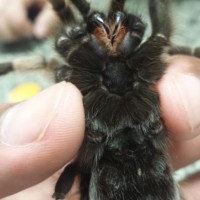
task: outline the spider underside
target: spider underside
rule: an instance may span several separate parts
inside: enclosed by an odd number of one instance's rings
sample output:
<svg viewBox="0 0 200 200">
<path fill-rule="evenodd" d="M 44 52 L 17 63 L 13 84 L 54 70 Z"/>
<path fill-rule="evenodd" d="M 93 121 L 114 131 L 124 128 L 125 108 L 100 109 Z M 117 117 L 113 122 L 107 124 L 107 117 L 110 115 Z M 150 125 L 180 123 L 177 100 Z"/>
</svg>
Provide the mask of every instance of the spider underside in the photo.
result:
<svg viewBox="0 0 200 200">
<path fill-rule="evenodd" d="M 61 32 L 56 41 L 56 49 L 67 63 L 56 71 L 56 82 L 64 81 L 71 82 L 79 88 L 83 95 L 83 100 L 85 109 L 86 125 L 85 138 L 76 161 L 65 168 L 56 185 L 53 197 L 57 199 L 64 199 L 71 187 L 76 176 L 80 176 L 80 186 L 81 200 L 172 200 L 181 200 L 180 194 L 172 177 L 167 154 L 167 138 L 164 125 L 160 116 L 159 99 L 154 86 L 164 73 L 166 68 L 163 56 L 170 44 L 171 26 L 169 15 L 169 0 L 149 0 L 149 10 L 152 27 L 152 35 L 144 42 L 145 25 L 142 20 L 133 14 L 129 14 L 124 11 L 124 1 L 112 0 L 108 15 L 92 10 L 87 2 L 83 0 L 71 0 L 83 16 L 83 22 L 78 23 L 69 7 L 66 6 L 63 0 L 51 0 L 52 5 L 63 23 L 70 23 L 69 27 Z"/>
</svg>

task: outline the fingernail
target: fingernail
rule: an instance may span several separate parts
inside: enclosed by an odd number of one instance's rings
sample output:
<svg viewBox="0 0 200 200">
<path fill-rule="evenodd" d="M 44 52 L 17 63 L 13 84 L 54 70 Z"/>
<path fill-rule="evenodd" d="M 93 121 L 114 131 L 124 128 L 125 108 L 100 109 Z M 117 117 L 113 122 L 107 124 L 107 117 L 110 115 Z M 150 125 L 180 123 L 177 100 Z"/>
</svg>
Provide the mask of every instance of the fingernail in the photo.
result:
<svg viewBox="0 0 200 200">
<path fill-rule="evenodd" d="M 14 106 L 8 110 L 3 114 L 0 119 L 0 141 L 5 144 L 10 145 L 16 146 L 21 145 L 26 145 L 32 143 L 36 141 L 40 141 L 45 135 L 45 131 L 48 127 L 48 126 L 55 115 L 61 101 L 66 98 L 67 92 L 67 85 L 64 81 L 60 83 L 55 85 L 45 90 L 39 94 L 27 101 Z"/>
</svg>

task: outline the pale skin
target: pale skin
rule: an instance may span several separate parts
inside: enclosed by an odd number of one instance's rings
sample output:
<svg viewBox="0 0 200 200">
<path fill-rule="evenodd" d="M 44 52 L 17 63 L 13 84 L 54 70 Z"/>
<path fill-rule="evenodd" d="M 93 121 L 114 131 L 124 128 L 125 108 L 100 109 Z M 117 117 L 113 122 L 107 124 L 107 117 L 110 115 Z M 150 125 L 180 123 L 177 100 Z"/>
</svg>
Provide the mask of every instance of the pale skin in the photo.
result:
<svg viewBox="0 0 200 200">
<path fill-rule="evenodd" d="M 75 86 L 63 82 L 48 89 L 22 105 L 19 110 L 16 107 L 13 112 L 9 110 L 6 116 L 2 117 L 4 113 L 8 110 L 9 105 L 1 105 L 0 135 L 1 133 L 0 158 L 1 162 L 0 169 L 0 197 L 4 200 L 23 200 L 28 199 L 47 200 L 51 200 L 51 196 L 54 186 L 59 174 L 58 170 L 75 158 L 84 136 L 84 111 L 82 101 L 82 96 Z M 161 100 L 161 104 L 162 114 L 169 132 L 171 140 L 171 156 L 174 169 L 178 169 L 199 159 L 200 157 L 200 125 L 200 120 L 198 116 L 200 116 L 200 96 L 198 91 L 200 91 L 200 59 L 184 56 L 174 56 L 168 60 L 168 69 L 165 75 L 158 84 L 157 87 Z M 195 176 L 182 187 L 186 200 L 192 200 L 200 196 L 199 192 L 200 181 L 199 176 Z M 24 122 L 20 116 L 24 112 L 30 112 L 34 118 L 35 123 L 30 123 L 31 130 L 29 126 L 29 120 L 25 122 L 27 126 L 28 133 L 23 128 L 17 137 L 18 129 Z M 79 199 L 77 183 L 71 191 L 71 198 L 67 197 L 66 199 Z M 18 122 L 13 124 L 7 128 L 6 126 L 12 118 L 6 117 L 10 114 L 19 116 L 14 120 Z M 37 128 L 43 124 L 42 120 L 47 118 L 48 124 L 41 129 Z M 45 102 L 49 102 L 41 108 L 40 105 Z M 40 113 L 32 112 L 32 110 L 40 110 Z M 52 111 L 48 109 L 53 107 L 56 109 Z M 18 139 L 21 135 L 24 139 Z M 57 99 L 56 100 L 56 96 L 61 96 Z M 28 189 L 21 191 L 26 188 Z"/>
<path fill-rule="evenodd" d="M 34 37 L 38 39 L 43 39 L 50 35 L 52 31 L 53 30 L 54 30 L 59 21 L 51 6 L 47 1 L 48 0 L 0 0 L 0 11 L 1 15 L 0 22 L 0 41 L 9 42 L 14 42 L 24 38 L 29 38 Z M 34 4 L 37 4 L 41 9 L 41 10 L 33 22 L 27 17 L 27 13 L 28 7 L 29 7 Z"/>
</svg>

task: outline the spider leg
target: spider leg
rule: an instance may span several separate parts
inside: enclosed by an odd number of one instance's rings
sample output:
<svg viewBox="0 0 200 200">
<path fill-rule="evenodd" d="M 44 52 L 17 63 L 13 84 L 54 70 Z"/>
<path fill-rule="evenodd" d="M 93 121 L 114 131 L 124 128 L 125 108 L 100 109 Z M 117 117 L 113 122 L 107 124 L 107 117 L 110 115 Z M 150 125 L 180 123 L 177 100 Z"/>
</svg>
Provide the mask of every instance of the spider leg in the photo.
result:
<svg viewBox="0 0 200 200">
<path fill-rule="evenodd" d="M 58 180 L 55 187 L 55 193 L 53 194 L 53 198 L 57 199 L 55 200 L 60 200 L 65 198 L 65 196 L 69 191 L 71 188 L 74 181 L 74 179 L 77 174 L 77 165 L 75 164 L 70 164 L 70 165 L 66 167 L 61 175 Z"/>
<path fill-rule="evenodd" d="M 149 10 L 152 26 L 152 36 L 158 35 L 159 36 L 165 37 L 168 40 L 171 35 L 172 30 L 171 23 L 169 15 L 170 0 L 149 0 Z"/>
<path fill-rule="evenodd" d="M 14 70 L 13 63 L 11 62 L 8 62 L 4 63 L 0 63 L 0 75 L 3 75 L 8 73 Z"/>
<path fill-rule="evenodd" d="M 162 76 L 164 72 L 165 68 L 165 64 L 164 59 L 162 55 L 166 52 L 167 54 L 167 47 L 169 47 L 169 39 L 171 35 L 171 24 L 169 14 L 170 0 L 149 0 L 149 9 L 152 26 L 152 33 L 148 40 L 141 45 L 135 52 L 133 57 L 128 61 L 128 65 L 134 70 L 138 71 L 138 77 L 144 81 L 148 83 L 154 83 L 158 81 Z"/>
<path fill-rule="evenodd" d="M 12 71 L 23 71 L 34 70 L 38 69 L 47 68 L 52 69 L 52 64 L 57 64 L 55 59 L 55 63 L 52 63 L 53 60 L 48 60 L 44 57 L 39 55 L 32 55 L 30 56 L 26 56 L 17 58 L 10 62 L 0 63 L 0 75 L 6 74 Z M 27 64 L 28 63 L 30 64 Z"/>
<path fill-rule="evenodd" d="M 88 174 L 82 173 L 81 176 L 80 187 L 81 199 L 79 200 L 89 200 L 89 191 L 90 175 Z"/>
<path fill-rule="evenodd" d="M 112 0 L 111 3 L 110 8 L 110 12 L 117 11 L 123 11 L 124 9 L 124 5 L 126 1 L 127 0 Z"/>
<path fill-rule="evenodd" d="M 186 55 L 194 56 L 200 58 L 200 47 L 194 48 L 192 48 L 184 46 L 170 46 L 168 53 L 171 55 L 175 55 L 179 54 Z"/>
<path fill-rule="evenodd" d="M 71 0 L 74 5 L 75 5 L 82 15 L 84 19 L 86 19 L 90 12 L 90 4 L 85 0 Z"/>
<path fill-rule="evenodd" d="M 152 84 L 157 82 L 162 76 L 165 70 L 165 64 L 164 60 L 162 56 L 164 52 L 165 46 L 168 46 L 168 44 L 164 38 L 160 37 L 151 37 L 151 38 L 140 46 L 135 52 L 133 57 L 129 59 L 127 63 L 128 63 L 129 67 L 135 71 L 137 71 L 138 77 L 140 79 L 144 81 L 145 82 Z"/>
<path fill-rule="evenodd" d="M 50 0 L 48 1 L 52 4 L 53 8 L 59 17 L 62 22 L 65 23 L 75 22 L 75 18 L 73 12 L 69 6 L 66 6 L 65 0 Z"/>
</svg>

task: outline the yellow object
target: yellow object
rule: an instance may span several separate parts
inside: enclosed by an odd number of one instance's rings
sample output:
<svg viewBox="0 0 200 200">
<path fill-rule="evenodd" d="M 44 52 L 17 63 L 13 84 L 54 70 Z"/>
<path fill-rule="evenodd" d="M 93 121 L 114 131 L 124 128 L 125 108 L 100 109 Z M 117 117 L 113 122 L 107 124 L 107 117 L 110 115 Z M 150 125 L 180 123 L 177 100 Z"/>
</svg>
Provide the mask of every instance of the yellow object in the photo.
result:
<svg viewBox="0 0 200 200">
<path fill-rule="evenodd" d="M 16 87 L 10 92 L 8 97 L 10 102 L 16 103 L 17 102 L 23 101 L 30 98 L 34 96 L 41 91 L 41 90 L 40 86 L 34 83 L 25 83 L 20 85 L 19 85 Z"/>
</svg>

